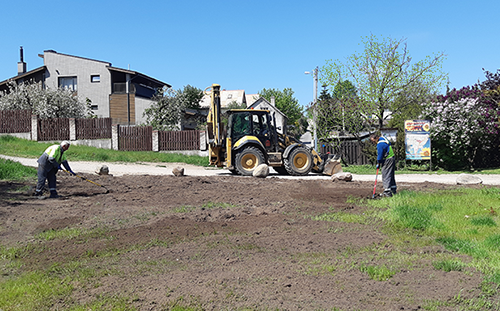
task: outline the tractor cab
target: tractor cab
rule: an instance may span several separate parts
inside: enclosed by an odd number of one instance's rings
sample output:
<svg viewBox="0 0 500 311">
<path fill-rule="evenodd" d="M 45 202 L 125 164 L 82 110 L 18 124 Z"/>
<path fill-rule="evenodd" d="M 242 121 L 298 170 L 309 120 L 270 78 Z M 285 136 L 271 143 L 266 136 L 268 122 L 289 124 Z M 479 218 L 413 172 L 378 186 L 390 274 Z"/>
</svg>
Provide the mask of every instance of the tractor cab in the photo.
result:
<svg viewBox="0 0 500 311">
<path fill-rule="evenodd" d="M 266 110 L 228 110 L 228 128 L 227 137 L 230 138 L 234 148 L 239 148 L 248 143 L 258 144 L 263 150 L 261 151 L 265 152 L 273 150 L 276 140 L 273 129 L 274 128 L 271 124 L 271 118 L 269 112 Z"/>
</svg>

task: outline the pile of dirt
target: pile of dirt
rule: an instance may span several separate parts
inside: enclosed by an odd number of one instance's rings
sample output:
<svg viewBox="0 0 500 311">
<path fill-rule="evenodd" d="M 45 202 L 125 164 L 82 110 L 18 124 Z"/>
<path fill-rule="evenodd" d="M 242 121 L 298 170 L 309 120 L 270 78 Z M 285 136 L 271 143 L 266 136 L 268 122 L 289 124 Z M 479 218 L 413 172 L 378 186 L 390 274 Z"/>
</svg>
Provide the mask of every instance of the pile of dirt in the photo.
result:
<svg viewBox="0 0 500 311">
<path fill-rule="evenodd" d="M 79 178 L 58 176 L 58 190 L 62 198 L 40 200 L 15 190 L 24 184 L 0 182 L 0 235 L 3 247 L 30 243 L 40 232 L 70 228 L 81 228 L 91 231 L 106 230 L 102 235 L 87 235 L 71 239 L 58 239 L 42 242 L 44 246 L 37 255 L 22 259 L 26 267 L 48 267 L 56 263 L 62 265 L 75 261 L 85 261 L 89 267 L 104 272 L 94 286 L 76 286 L 72 299 L 82 304 L 104 295 L 130 297 L 130 303 L 140 310 L 163 310 L 166 306 L 181 302 L 200 306 L 208 310 L 251 308 L 255 309 L 310 310 L 337 308 L 344 310 L 417 310 L 430 300 L 450 301 L 460 292 L 464 298 L 479 296 L 481 276 L 473 271 L 445 272 L 434 269 L 427 254 L 444 253 L 444 249 L 438 246 L 415 250 L 407 249 L 405 256 L 412 263 L 408 266 L 398 265 L 393 277 L 386 281 L 373 280 L 359 268 L 365 265 L 390 266 L 396 248 L 386 243 L 386 238 L 378 226 L 373 224 L 315 221 L 314 216 L 334 211 L 362 214 L 366 210 L 348 198 L 370 198 L 374 183 L 358 181 L 337 183 L 321 180 L 306 180 L 221 176 L 211 177 L 126 175 L 118 177 L 107 175 L 88 175 L 89 179 L 106 187 L 109 191 Z M 399 189 L 444 189 L 452 186 L 432 183 L 399 184 Z M 70 301 L 61 301 L 55 308 L 69 307 Z M 361 257 L 366 253 L 375 254 L 370 258 Z"/>
</svg>

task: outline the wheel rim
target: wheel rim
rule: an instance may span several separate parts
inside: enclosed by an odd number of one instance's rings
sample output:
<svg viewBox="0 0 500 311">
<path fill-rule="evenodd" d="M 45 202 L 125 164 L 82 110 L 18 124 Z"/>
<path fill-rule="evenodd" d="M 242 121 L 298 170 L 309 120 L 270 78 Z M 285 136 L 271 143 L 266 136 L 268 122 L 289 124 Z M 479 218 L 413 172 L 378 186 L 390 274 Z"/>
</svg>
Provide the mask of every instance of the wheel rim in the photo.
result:
<svg viewBox="0 0 500 311">
<path fill-rule="evenodd" d="M 293 159 L 293 165 L 298 169 L 303 169 L 303 168 L 308 166 L 309 164 L 309 159 L 306 153 L 298 153 Z"/>
<path fill-rule="evenodd" d="M 241 166 L 246 170 L 250 170 L 254 169 L 258 161 L 257 157 L 255 155 L 251 154 L 245 154 L 241 159 Z"/>
</svg>

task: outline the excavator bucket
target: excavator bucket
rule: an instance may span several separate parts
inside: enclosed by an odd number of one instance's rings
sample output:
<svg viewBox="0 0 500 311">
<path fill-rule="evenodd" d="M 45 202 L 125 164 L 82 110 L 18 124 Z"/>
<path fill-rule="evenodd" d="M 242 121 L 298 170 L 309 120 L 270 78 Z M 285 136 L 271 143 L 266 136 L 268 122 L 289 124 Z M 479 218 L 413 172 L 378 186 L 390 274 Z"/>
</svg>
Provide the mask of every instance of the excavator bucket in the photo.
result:
<svg viewBox="0 0 500 311">
<path fill-rule="evenodd" d="M 331 158 L 325 165 L 323 170 L 323 174 L 326 175 L 333 175 L 342 172 L 341 159 L 339 158 Z"/>
</svg>

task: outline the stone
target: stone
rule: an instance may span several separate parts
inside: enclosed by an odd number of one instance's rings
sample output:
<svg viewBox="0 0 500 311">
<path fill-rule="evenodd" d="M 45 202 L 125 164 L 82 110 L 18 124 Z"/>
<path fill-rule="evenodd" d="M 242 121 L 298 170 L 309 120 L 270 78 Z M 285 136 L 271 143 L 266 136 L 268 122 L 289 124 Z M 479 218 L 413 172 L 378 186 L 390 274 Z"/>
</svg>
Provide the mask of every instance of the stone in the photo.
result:
<svg viewBox="0 0 500 311">
<path fill-rule="evenodd" d="M 269 174 L 269 168 L 267 164 L 261 164 L 255 168 L 253 172 L 253 176 L 255 177 L 262 178 L 266 178 Z"/>
<path fill-rule="evenodd" d="M 173 174 L 178 177 L 183 176 L 184 176 L 184 168 L 180 167 L 175 167 L 172 171 Z"/>
<path fill-rule="evenodd" d="M 100 175 L 108 175 L 109 173 L 109 168 L 105 165 L 104 165 L 98 170 L 97 174 Z"/>
<path fill-rule="evenodd" d="M 482 184 L 483 182 L 481 178 L 477 176 L 468 174 L 461 173 L 463 174 L 459 174 L 456 180 L 456 183 L 459 185 L 469 185 Z"/>
<path fill-rule="evenodd" d="M 339 181 L 349 182 L 352 181 L 352 174 L 348 172 L 339 172 L 341 173 L 337 173 L 333 175 L 332 174 L 331 180 L 332 182 Z"/>
</svg>

